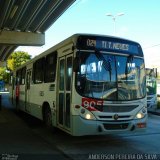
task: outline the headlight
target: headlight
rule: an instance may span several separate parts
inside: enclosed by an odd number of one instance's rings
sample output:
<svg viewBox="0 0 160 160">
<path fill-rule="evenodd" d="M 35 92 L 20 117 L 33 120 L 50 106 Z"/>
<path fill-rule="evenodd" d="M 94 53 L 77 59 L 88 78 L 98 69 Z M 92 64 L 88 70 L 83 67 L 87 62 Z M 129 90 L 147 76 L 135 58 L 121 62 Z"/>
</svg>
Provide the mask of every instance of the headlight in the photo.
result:
<svg viewBox="0 0 160 160">
<path fill-rule="evenodd" d="M 147 113 L 146 107 L 144 107 L 136 114 L 135 119 L 140 119 L 144 118 Z"/>
<path fill-rule="evenodd" d="M 83 118 L 87 120 L 96 120 L 96 118 L 93 113 L 85 108 L 80 106 L 81 105 L 75 105 L 75 109 L 78 114 L 79 115 Z"/>
<path fill-rule="evenodd" d="M 90 112 L 87 110 L 83 108 L 82 107 L 80 114 L 80 116 L 88 120 L 95 120 L 96 119 L 94 115 Z"/>
<path fill-rule="evenodd" d="M 144 117 L 144 114 L 142 113 L 138 113 L 136 116 L 137 119 L 140 119 Z"/>
<path fill-rule="evenodd" d="M 90 114 L 86 114 L 85 117 L 87 119 L 91 119 L 91 115 Z"/>
</svg>

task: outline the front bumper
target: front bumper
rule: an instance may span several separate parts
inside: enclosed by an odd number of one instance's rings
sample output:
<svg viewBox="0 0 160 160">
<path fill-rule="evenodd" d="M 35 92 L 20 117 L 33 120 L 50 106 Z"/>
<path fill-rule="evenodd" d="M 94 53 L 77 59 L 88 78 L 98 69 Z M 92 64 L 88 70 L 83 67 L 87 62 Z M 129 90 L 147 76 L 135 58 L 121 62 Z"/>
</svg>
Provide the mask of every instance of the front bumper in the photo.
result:
<svg viewBox="0 0 160 160">
<path fill-rule="evenodd" d="M 130 132 L 130 133 L 133 132 L 145 131 L 146 128 L 147 114 L 144 118 L 136 120 L 115 121 L 93 120 L 88 120 L 84 119 L 79 116 L 73 116 L 73 130 L 72 135 L 76 136 L 91 135 L 99 135 L 112 134 L 116 134 Z"/>
</svg>

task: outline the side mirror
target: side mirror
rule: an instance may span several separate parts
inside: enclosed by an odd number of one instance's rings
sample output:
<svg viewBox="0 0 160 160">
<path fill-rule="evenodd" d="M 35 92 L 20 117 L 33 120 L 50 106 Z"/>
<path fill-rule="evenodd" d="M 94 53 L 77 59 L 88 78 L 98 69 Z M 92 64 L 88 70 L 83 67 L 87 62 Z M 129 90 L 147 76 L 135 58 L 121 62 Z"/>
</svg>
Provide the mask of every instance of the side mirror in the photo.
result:
<svg viewBox="0 0 160 160">
<path fill-rule="evenodd" d="M 79 72 L 80 70 L 80 66 L 79 65 L 80 59 L 77 57 L 75 57 L 73 63 L 73 71 L 75 72 Z"/>
</svg>

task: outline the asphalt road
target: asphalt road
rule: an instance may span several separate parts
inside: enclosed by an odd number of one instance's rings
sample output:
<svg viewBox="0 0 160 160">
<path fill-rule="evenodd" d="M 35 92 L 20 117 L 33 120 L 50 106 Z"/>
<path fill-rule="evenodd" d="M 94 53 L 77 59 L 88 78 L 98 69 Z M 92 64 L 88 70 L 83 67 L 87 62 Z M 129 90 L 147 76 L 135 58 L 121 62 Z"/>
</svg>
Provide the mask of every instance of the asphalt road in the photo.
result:
<svg viewBox="0 0 160 160">
<path fill-rule="evenodd" d="M 2 108 L 0 112 L 0 159 L 5 160 L 15 160 L 19 159 L 36 160 L 50 160 L 54 158 L 55 159 L 60 159 L 64 160 L 71 159 L 60 150 L 57 149 L 55 145 L 48 142 L 40 136 L 34 132 L 33 133 L 32 128 L 37 127 L 43 128 L 45 131 L 46 129 L 40 121 L 29 116 L 23 113 L 22 112 L 17 114 L 10 103 L 7 94 L 2 94 Z"/>
<path fill-rule="evenodd" d="M 20 159 L 48 160 L 53 159 L 70 159 L 74 160 L 87 159 L 85 160 L 92 159 L 130 159 L 134 160 L 141 159 L 160 159 L 160 116 L 149 115 L 148 120 L 148 126 L 146 132 L 142 133 L 128 134 L 110 135 L 102 136 L 95 136 L 73 137 L 59 130 L 54 133 L 46 129 L 44 125 L 40 121 L 29 116 L 23 113 L 19 114 L 15 113 L 7 98 L 7 96 L 3 96 L 3 101 L 2 99 L 3 107 L 0 113 L 0 151 L 1 157 L 8 157 Z"/>
</svg>

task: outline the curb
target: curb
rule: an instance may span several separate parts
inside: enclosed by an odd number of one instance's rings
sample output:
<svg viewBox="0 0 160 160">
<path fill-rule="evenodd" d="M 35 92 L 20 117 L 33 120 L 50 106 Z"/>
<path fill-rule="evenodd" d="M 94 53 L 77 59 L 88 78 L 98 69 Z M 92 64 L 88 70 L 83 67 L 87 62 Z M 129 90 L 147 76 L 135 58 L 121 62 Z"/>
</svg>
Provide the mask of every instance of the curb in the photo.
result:
<svg viewBox="0 0 160 160">
<path fill-rule="evenodd" d="M 148 111 L 148 113 L 149 113 L 160 116 L 160 112 L 152 111 Z"/>
</svg>

